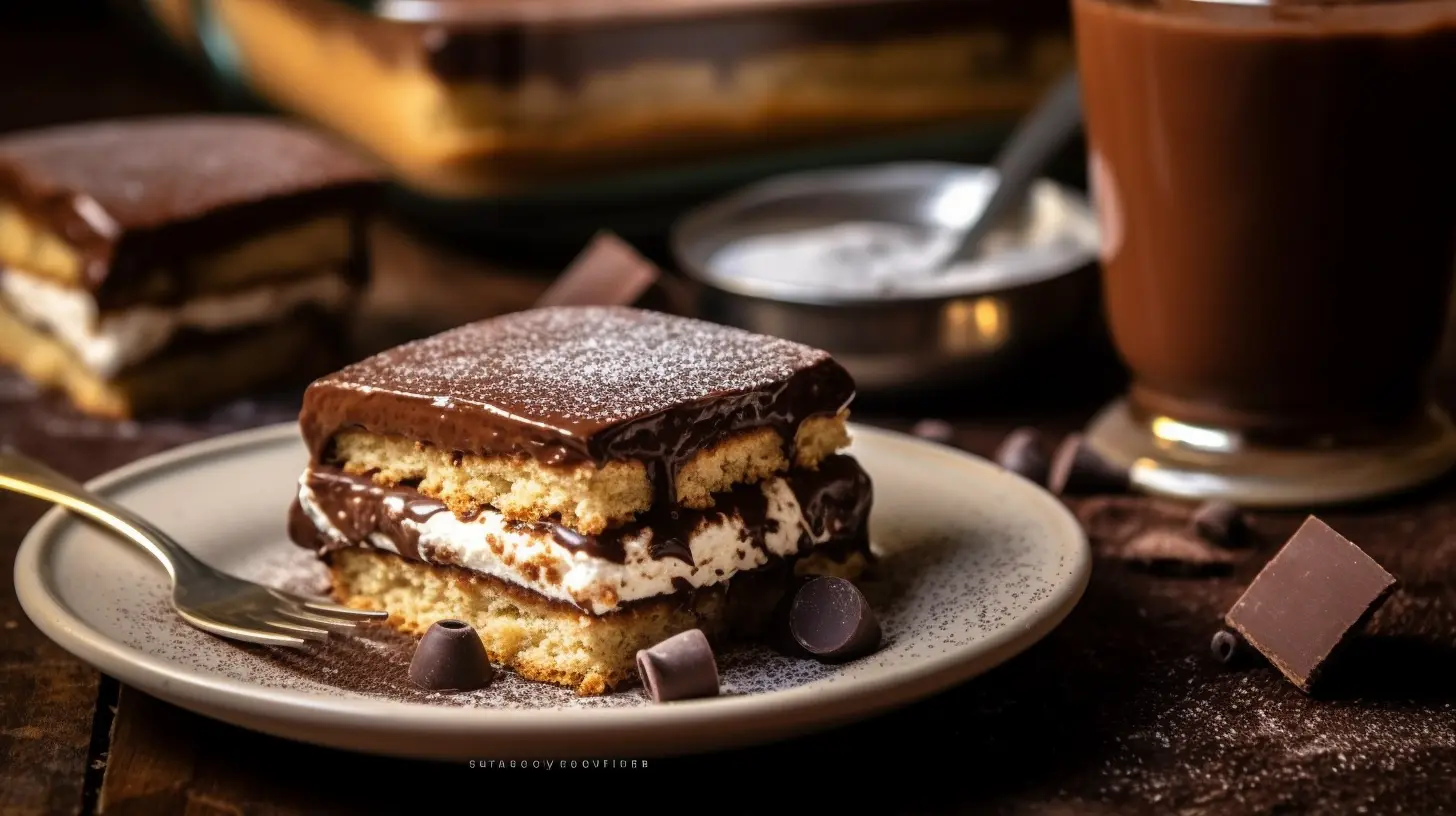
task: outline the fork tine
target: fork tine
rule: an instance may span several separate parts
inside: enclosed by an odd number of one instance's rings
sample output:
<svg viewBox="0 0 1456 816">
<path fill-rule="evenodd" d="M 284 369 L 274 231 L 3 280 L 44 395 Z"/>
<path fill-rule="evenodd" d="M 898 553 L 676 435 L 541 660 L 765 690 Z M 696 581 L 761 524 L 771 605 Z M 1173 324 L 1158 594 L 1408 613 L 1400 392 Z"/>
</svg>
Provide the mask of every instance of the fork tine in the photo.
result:
<svg viewBox="0 0 1456 816">
<path fill-rule="evenodd" d="M 301 604 L 310 611 L 364 621 L 371 620 L 382 620 L 387 618 L 389 613 L 382 610 L 371 610 L 357 609 L 328 602 L 314 601 L 306 601 Z"/>
<path fill-rule="evenodd" d="M 270 629 L 240 626 L 219 621 L 182 608 L 175 609 L 183 619 L 195 627 L 219 636 L 262 645 L 301 648 L 308 646 L 308 641 L 300 637 Z"/>
<path fill-rule="evenodd" d="M 334 631 L 352 631 L 358 622 L 354 621 L 317 614 L 298 608 L 293 608 L 282 606 L 276 610 L 277 614 L 305 623 L 312 624 Z"/>
<path fill-rule="evenodd" d="M 299 636 L 314 641 L 326 641 L 329 636 L 329 630 L 270 618 L 259 618 L 258 622 L 266 626 Z"/>
<path fill-rule="evenodd" d="M 388 617 L 388 611 L 358 609 L 270 588 L 270 593 L 276 598 L 308 611 L 326 615 L 333 615 L 348 620 L 364 621 L 371 620 L 382 620 Z"/>
</svg>

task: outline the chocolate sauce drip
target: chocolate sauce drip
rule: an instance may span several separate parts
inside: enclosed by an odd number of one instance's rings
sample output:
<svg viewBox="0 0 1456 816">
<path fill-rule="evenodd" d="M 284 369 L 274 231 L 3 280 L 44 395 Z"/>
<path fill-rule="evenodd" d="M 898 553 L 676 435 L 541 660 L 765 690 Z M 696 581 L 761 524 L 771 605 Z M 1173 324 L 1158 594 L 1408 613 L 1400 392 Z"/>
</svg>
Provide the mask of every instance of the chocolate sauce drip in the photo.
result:
<svg viewBox="0 0 1456 816">
<path fill-rule="evenodd" d="M 650 547 L 650 553 L 653 559 L 675 558 L 690 566 L 695 566 L 695 560 L 690 549 L 682 539 L 665 536 L 660 537 L 655 532 Z"/>
<path fill-rule="evenodd" d="M 313 469 L 307 474 L 306 485 L 313 494 L 317 507 L 343 536 L 355 543 L 366 541 L 373 533 L 380 533 L 394 543 L 400 555 L 415 560 L 421 560 L 418 531 L 403 522 L 422 524 L 437 513 L 449 511 L 444 503 L 422 495 L 412 487 L 383 487 L 376 485 L 367 477 L 349 475 L 334 469 Z M 323 551 L 341 548 L 343 544 L 326 540 Z M 300 539 L 292 525 L 296 522 L 290 518 L 290 535 L 296 543 Z"/>
<path fill-rule="evenodd" d="M 301 546 L 312 547 L 318 538 L 316 527 L 303 508 L 300 501 L 295 497 L 289 507 L 286 530 L 289 539 Z"/>
<path fill-rule="evenodd" d="M 694 566 L 694 560 L 687 543 L 700 527 L 737 517 L 742 525 L 744 542 L 766 552 L 766 535 L 778 531 L 778 522 L 768 517 L 768 499 L 760 485 L 743 485 L 715 497 L 715 507 L 701 510 L 677 507 L 651 511 L 631 523 L 594 535 L 587 535 L 550 521 L 512 523 L 511 528 L 548 532 L 560 547 L 620 564 L 626 561 L 625 541 L 650 531 L 649 552 L 654 559 L 675 558 Z M 384 487 L 374 484 L 368 477 L 351 475 L 330 467 L 311 468 L 306 482 L 319 509 L 350 542 L 362 542 L 378 531 L 394 542 L 402 556 L 416 560 L 436 560 L 422 558 L 418 533 L 403 521 L 421 524 L 437 513 L 449 511 L 442 502 L 421 495 L 415 488 L 406 486 Z M 805 521 L 821 536 L 827 528 L 833 538 L 856 535 L 863 527 L 870 503 L 868 478 L 850 456 L 830 456 L 817 471 L 795 471 L 787 480 L 800 500 Z M 297 544 L 329 552 L 345 545 L 314 533 L 312 522 L 299 509 L 290 511 L 290 536 Z"/>
<path fill-rule="evenodd" d="M 597 550 L 598 544 L 595 537 L 586 535 L 555 523 L 538 523 L 534 524 L 524 522 L 512 524 L 512 528 L 533 529 L 548 529 L 556 543 L 570 550 L 585 552 L 594 555 L 598 555 Z"/>
<path fill-rule="evenodd" d="M 799 474 L 788 482 L 800 505 L 802 515 L 817 537 L 828 535 L 831 540 L 842 538 L 867 535 L 867 523 L 873 497 L 873 487 L 867 473 L 849 456 L 838 455 L 825 458 L 817 470 Z M 807 535 L 801 538 L 800 547 L 802 551 L 813 545 Z"/>
<path fill-rule="evenodd" d="M 672 585 L 676 593 L 684 594 L 693 592 L 695 589 L 694 585 L 686 579 L 678 576 L 672 577 Z"/>
</svg>

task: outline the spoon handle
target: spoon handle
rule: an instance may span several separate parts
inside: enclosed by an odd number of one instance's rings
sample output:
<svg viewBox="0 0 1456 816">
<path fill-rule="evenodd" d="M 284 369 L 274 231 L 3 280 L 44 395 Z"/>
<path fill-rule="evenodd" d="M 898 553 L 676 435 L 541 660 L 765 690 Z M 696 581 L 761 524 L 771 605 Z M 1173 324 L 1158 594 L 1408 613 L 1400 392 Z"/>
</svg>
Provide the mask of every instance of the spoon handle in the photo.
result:
<svg viewBox="0 0 1456 816">
<path fill-rule="evenodd" d="M 1070 70 L 1046 92 L 1033 112 L 1020 123 L 995 159 L 996 184 L 983 209 L 965 234 L 953 258 L 969 256 L 989 231 L 995 227 L 1006 214 L 1020 203 L 1029 188 L 1039 177 L 1045 166 L 1065 144 L 1081 122 L 1082 114 L 1078 77 L 1075 70 Z"/>
</svg>

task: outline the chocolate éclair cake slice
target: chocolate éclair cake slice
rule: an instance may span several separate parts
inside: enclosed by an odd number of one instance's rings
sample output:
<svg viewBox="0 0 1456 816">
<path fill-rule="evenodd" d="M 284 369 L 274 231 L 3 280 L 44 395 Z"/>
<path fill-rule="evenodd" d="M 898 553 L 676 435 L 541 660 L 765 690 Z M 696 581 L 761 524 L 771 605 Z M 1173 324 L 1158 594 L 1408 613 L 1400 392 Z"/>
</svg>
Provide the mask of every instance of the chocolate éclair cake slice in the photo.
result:
<svg viewBox="0 0 1456 816">
<path fill-rule="evenodd" d="M 852 457 L 839 452 L 849 441 L 845 422 L 855 388 L 849 374 L 824 351 L 711 323 L 626 307 L 553 307 L 509 314 L 397 347 L 318 380 L 306 390 L 299 424 L 311 456 L 289 519 L 290 536 L 327 559 L 341 602 L 389 610 L 393 626 L 420 634 L 438 619 L 465 619 L 479 631 L 491 658 L 528 678 L 569 686 L 584 694 L 601 694 L 635 678 L 635 652 L 679 632 L 698 627 L 715 639 L 753 633 L 796 573 L 826 572 L 853 578 L 870 560 L 866 527 L 872 496 L 870 480 Z"/>
<path fill-rule="evenodd" d="M 116 417 L 196 407 L 283 379 L 307 381 L 341 365 L 346 323 L 367 278 L 365 222 L 383 182 L 377 167 L 345 146 L 302 126 L 262 117 L 201 115 L 114 120 L 54 127 L 0 137 L 0 363 L 12 365 L 41 385 L 64 392 L 83 412 Z"/>
</svg>

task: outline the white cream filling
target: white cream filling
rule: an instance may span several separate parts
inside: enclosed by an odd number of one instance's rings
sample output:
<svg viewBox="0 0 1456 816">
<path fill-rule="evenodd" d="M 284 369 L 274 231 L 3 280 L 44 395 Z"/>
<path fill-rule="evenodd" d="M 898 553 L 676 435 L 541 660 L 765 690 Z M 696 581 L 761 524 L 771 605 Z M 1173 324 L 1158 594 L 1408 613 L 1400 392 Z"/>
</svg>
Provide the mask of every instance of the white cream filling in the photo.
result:
<svg viewBox="0 0 1456 816">
<path fill-rule="evenodd" d="M 729 580 L 735 573 L 762 567 L 771 557 L 796 554 L 801 536 L 806 534 L 816 546 L 831 538 L 830 531 L 816 537 L 804 519 L 796 495 L 781 477 L 762 483 L 767 502 L 767 523 L 762 549 L 742 534 L 744 525 L 736 515 L 728 515 L 719 523 L 701 525 L 688 542 L 694 564 L 673 557 L 655 558 L 650 554 L 651 530 L 623 540 L 625 559 L 620 563 L 562 547 L 548 532 L 527 528 L 512 528 L 498 511 L 487 509 L 470 521 L 461 521 L 448 511 L 432 515 L 422 524 L 407 519 L 401 523 L 419 532 L 419 553 L 422 561 L 463 567 L 507 581 L 553 599 L 570 603 L 598 615 L 616 610 L 622 603 L 674 593 L 683 580 L 697 588 Z M 304 510 L 322 534 L 345 546 L 354 545 L 320 509 L 304 476 L 300 481 L 299 501 Z M 398 554 L 396 543 L 376 532 L 369 543 L 376 548 Z M 403 503 L 397 496 L 385 500 Z"/>
<path fill-rule="evenodd" d="M 201 296 L 173 306 L 163 307 L 143 305 L 100 315 L 92 294 L 32 275 L 0 270 L 0 297 L 25 319 L 45 329 L 71 349 L 86 367 L 102 377 L 113 377 L 127 366 L 147 358 L 165 346 L 182 329 L 216 332 L 272 322 L 289 310 L 311 304 L 332 310 L 341 308 L 351 296 L 354 288 L 340 273 L 323 274 L 285 283 L 256 286 L 231 293 Z"/>
</svg>

